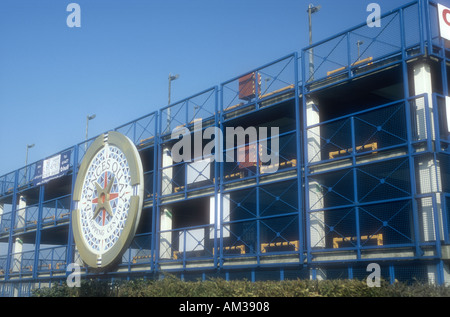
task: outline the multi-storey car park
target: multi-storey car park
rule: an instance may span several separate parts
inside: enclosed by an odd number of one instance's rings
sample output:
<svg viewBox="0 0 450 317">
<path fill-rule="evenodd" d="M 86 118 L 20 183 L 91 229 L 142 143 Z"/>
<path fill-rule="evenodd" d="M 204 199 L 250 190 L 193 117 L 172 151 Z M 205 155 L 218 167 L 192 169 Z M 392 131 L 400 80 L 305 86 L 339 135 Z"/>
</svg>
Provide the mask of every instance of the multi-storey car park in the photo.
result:
<svg viewBox="0 0 450 317">
<path fill-rule="evenodd" d="M 41 177 L 44 159 L 0 177 L 0 286 L 2 296 L 27 296 L 35 288 L 51 286 L 66 281 L 70 263 L 81 264 L 81 276 L 115 280 L 172 273 L 186 280 L 213 277 L 253 280 L 303 278 L 307 279 L 366 278 L 368 264 L 377 263 L 381 268 L 381 277 L 392 282 L 418 280 L 442 285 L 449 282 L 450 246 L 450 115 L 446 100 L 450 86 L 450 46 L 440 35 L 437 2 L 416 0 L 382 16 L 379 27 L 370 27 L 365 23 L 237 77 L 114 129 L 129 138 L 138 149 L 144 172 L 143 205 L 139 224 L 130 244 L 115 266 L 99 273 L 82 262 L 74 240 L 73 224 L 74 188 L 82 160 L 96 137 L 51 156 L 66 160 L 67 172 L 45 183 L 36 182 L 36 174 Z M 220 161 L 211 156 L 192 157 L 191 161 L 174 162 L 170 149 L 177 140 L 171 139 L 171 131 L 182 128 L 205 147 L 212 140 L 201 137 L 208 127 L 220 127 L 222 132 L 228 127 L 279 127 L 276 149 L 273 135 L 231 149 L 222 147 L 222 157 L 232 156 L 233 160 Z M 266 162 L 260 159 L 262 151 L 277 153 L 277 160 Z M 253 154 L 255 159 L 240 163 L 238 155 L 249 157 Z"/>
</svg>

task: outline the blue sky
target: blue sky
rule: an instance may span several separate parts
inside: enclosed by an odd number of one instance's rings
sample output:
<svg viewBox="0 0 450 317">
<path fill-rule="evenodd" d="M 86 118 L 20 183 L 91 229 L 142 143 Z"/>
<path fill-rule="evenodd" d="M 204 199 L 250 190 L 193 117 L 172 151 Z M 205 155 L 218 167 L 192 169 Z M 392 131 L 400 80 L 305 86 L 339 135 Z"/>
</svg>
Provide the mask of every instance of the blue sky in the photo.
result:
<svg viewBox="0 0 450 317">
<path fill-rule="evenodd" d="M 166 106 L 168 75 L 178 73 L 181 77 L 172 83 L 172 102 L 183 99 L 264 64 L 308 46 L 308 23 L 306 10 L 310 1 L 294 0 L 82 0 L 75 1 L 54 0 L 0 0 L 0 176 L 24 166 L 27 144 L 36 144 L 29 152 L 29 163 L 40 160 L 83 141 L 85 137 L 86 115 L 95 113 L 97 117 L 89 123 L 89 137 L 94 136 Z M 383 13 L 411 1 L 407 0 L 385 0 L 379 1 L 357 0 L 317 0 L 313 4 L 320 4 L 323 8 L 313 16 L 314 41 L 319 41 L 365 21 L 369 13 L 365 10 L 370 2 L 378 2 Z M 67 5 L 72 2 L 79 3 L 81 10 L 81 28 L 69 28 L 66 23 Z"/>
</svg>

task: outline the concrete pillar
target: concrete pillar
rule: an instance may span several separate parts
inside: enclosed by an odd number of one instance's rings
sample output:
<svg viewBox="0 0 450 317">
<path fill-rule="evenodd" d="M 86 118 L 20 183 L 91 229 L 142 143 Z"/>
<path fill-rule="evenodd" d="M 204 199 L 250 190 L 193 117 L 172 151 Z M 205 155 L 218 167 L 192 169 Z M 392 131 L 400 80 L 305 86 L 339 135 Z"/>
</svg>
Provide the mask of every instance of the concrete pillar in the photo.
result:
<svg viewBox="0 0 450 317">
<path fill-rule="evenodd" d="M 220 239 L 220 233 L 221 227 L 223 222 L 230 222 L 230 194 L 223 195 L 223 199 L 222 203 L 223 207 L 223 211 L 221 214 L 221 202 L 220 204 L 221 195 L 222 194 L 218 193 L 217 214 L 219 220 L 217 224 L 217 238 Z M 215 212 L 215 197 L 211 195 L 210 200 L 210 224 L 213 225 L 216 223 Z M 227 238 L 230 237 L 230 229 L 229 225 L 224 225 L 222 233 L 223 238 Z M 210 231 L 210 239 L 214 239 L 214 227 L 212 227 Z M 219 217 L 222 213 L 222 218 Z"/>
<path fill-rule="evenodd" d="M 18 236 L 16 239 L 15 237 L 13 248 L 13 260 L 11 266 L 13 267 L 11 268 L 13 272 L 19 272 L 21 268 L 21 263 L 23 246 L 23 242 Z"/>
<path fill-rule="evenodd" d="M 26 199 L 24 196 L 20 196 L 19 198 L 19 202 L 17 208 L 16 216 L 17 222 L 17 228 L 21 228 L 25 226 L 25 220 L 26 210 L 27 202 L 26 204 Z"/>
<path fill-rule="evenodd" d="M 429 63 L 421 63 L 414 66 L 413 74 L 414 78 L 414 92 L 416 96 L 426 93 L 427 97 L 428 106 L 430 110 L 430 115 L 432 116 L 432 87 L 431 69 Z M 426 105 L 425 98 L 415 99 L 416 124 L 417 134 L 417 139 L 425 139 L 427 136 L 427 130 L 426 113 L 425 109 Z M 430 118 L 430 122 L 433 128 L 433 121 L 431 116 Z M 433 133 L 434 136 L 434 129 L 432 129 Z"/>
<path fill-rule="evenodd" d="M 435 264 L 431 264 L 433 265 L 427 265 L 427 275 L 428 283 L 432 285 L 436 285 L 437 283 L 437 265 Z"/>
<path fill-rule="evenodd" d="M 163 196 L 173 193 L 173 185 L 172 181 L 173 177 L 173 167 L 165 168 L 172 165 L 173 163 L 169 148 L 164 148 L 162 156 L 162 189 L 161 193 Z M 170 259 L 172 256 L 172 232 L 160 232 L 160 253 L 159 255 L 161 259 Z M 161 208 L 160 219 L 160 230 L 163 231 L 168 230 L 172 230 L 172 214 L 171 209 L 165 206 Z"/>
<path fill-rule="evenodd" d="M 325 219 L 323 211 L 318 211 L 309 214 L 310 226 L 310 246 L 322 248 L 325 247 Z M 321 160 L 321 150 L 320 127 L 314 127 L 307 130 L 308 151 L 308 163 L 316 162 Z M 314 210 L 321 209 L 324 207 L 322 188 L 318 182 L 310 180 L 308 185 L 309 201 L 309 210 L 314 209 Z M 320 123 L 320 119 L 318 105 L 312 100 L 308 100 L 306 104 L 306 114 L 307 126 L 314 125 Z"/>
<path fill-rule="evenodd" d="M 170 153 L 170 149 L 169 148 L 165 148 L 163 149 L 162 158 L 162 196 L 167 195 L 173 193 L 173 185 L 172 181 L 173 177 L 173 168 L 171 167 L 167 167 L 173 165 L 173 160 Z"/>
<path fill-rule="evenodd" d="M 415 105 L 416 125 L 416 136 L 417 140 L 424 140 L 427 138 L 435 139 L 435 133 L 433 117 L 432 88 L 432 82 L 431 69 L 429 64 L 424 62 L 414 66 L 413 74 L 414 88 L 415 95 L 427 94 L 427 98 L 420 98 L 415 100 Z M 436 193 L 436 198 L 441 234 L 441 238 L 443 233 L 442 220 L 441 199 L 440 194 L 437 193 L 441 187 L 441 177 L 439 164 L 433 157 L 423 156 L 417 159 L 418 176 L 417 180 L 418 186 L 418 193 L 423 194 Z M 431 198 L 425 198 L 418 201 L 419 212 L 419 216 L 422 226 L 422 234 L 424 242 L 436 240 L 435 223 L 434 212 Z M 427 122 L 426 115 L 426 101 L 428 102 L 429 118 Z M 427 123 L 431 125 L 427 131 Z"/>
<path fill-rule="evenodd" d="M 12 288 L 13 286 L 13 297 L 19 297 L 20 293 L 19 294 L 20 286 L 22 284 L 18 283 L 13 283 Z"/>
<path fill-rule="evenodd" d="M 443 268 L 443 274 L 444 282 L 444 286 L 449 287 L 450 285 L 450 265 L 448 263 L 444 263 Z"/>
<path fill-rule="evenodd" d="M 160 251 L 159 259 L 172 259 L 172 231 L 168 232 L 160 232 Z M 172 214 L 169 209 L 164 207 L 162 210 L 160 217 L 160 231 L 172 230 Z"/>
</svg>

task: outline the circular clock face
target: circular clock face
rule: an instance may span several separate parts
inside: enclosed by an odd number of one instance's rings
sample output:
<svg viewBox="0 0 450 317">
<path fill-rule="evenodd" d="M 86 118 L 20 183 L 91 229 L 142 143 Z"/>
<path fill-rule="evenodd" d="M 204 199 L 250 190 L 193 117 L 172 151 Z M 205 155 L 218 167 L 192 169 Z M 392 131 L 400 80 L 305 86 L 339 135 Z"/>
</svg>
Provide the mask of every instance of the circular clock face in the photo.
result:
<svg viewBox="0 0 450 317">
<path fill-rule="evenodd" d="M 72 221 L 75 240 L 80 255 L 84 262 L 95 268 L 104 268 L 116 260 L 126 249 L 134 236 L 142 208 L 143 184 L 142 185 L 143 176 L 142 165 L 136 148 L 128 138 L 116 132 L 110 132 L 97 138 L 87 152 L 80 167 L 76 182 L 74 194 L 75 208 Z"/>
</svg>

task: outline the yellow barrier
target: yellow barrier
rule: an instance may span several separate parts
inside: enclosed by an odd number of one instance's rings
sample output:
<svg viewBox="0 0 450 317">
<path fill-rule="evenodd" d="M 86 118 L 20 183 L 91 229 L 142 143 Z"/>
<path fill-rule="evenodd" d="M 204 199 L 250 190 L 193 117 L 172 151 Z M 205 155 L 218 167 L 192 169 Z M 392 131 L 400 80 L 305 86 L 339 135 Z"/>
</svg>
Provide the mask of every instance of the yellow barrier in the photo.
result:
<svg viewBox="0 0 450 317">
<path fill-rule="evenodd" d="M 295 247 L 295 251 L 298 251 L 299 249 L 299 241 L 297 240 L 295 241 L 288 241 L 280 242 L 266 243 L 262 243 L 261 246 L 261 253 L 265 253 L 267 252 L 266 248 L 270 247 L 289 246 L 293 246 Z"/>
<path fill-rule="evenodd" d="M 43 218 L 42 220 L 45 221 L 51 220 L 55 220 L 55 216 L 53 214 L 52 216 L 48 216 Z"/>
<path fill-rule="evenodd" d="M 370 235 L 365 235 L 360 237 L 361 240 L 377 240 L 377 245 L 379 246 L 383 245 L 383 236 L 380 232 L 380 234 Z M 333 238 L 333 248 L 339 248 L 339 243 L 344 242 L 348 242 L 355 241 L 356 239 L 356 237 L 337 237 Z"/>
<path fill-rule="evenodd" d="M 357 61 L 351 65 L 351 67 L 360 65 L 366 63 L 368 64 L 366 65 L 370 65 L 374 64 L 371 62 L 373 59 L 373 57 L 370 57 L 360 60 Z M 346 69 L 347 67 L 345 66 L 331 71 L 329 71 L 327 72 L 327 76 L 330 76 L 336 73 L 338 73 Z"/>
<path fill-rule="evenodd" d="M 135 264 L 137 263 L 137 260 L 146 259 L 152 258 L 151 257 L 151 255 L 145 255 L 143 256 L 134 256 L 132 260 L 132 263 Z"/>
<path fill-rule="evenodd" d="M 356 149 L 357 151 L 364 150 L 362 149 L 366 150 L 370 149 L 371 150 L 375 150 L 378 148 L 377 143 L 378 142 L 374 142 L 372 143 L 360 146 L 357 146 Z M 350 147 L 350 149 L 346 149 L 335 151 L 329 152 L 329 159 L 332 159 L 339 155 L 342 155 L 353 151 L 352 150 Z"/>
<path fill-rule="evenodd" d="M 277 94 L 284 91 L 289 90 L 294 88 L 294 85 L 292 84 L 288 86 L 282 88 L 266 94 L 259 96 L 260 99 L 266 98 L 273 95 Z"/>
<path fill-rule="evenodd" d="M 227 246 L 222 248 L 225 250 L 231 251 L 234 250 L 240 250 L 240 254 L 244 254 L 246 253 L 245 250 L 245 245 L 239 245 L 235 246 Z M 214 248 L 213 250 L 213 256 L 214 254 Z"/>
<path fill-rule="evenodd" d="M 150 137 L 145 139 L 141 139 L 138 146 L 141 147 L 145 145 L 146 144 L 150 143 L 150 140 L 151 142 L 154 138 L 154 136 L 152 136 Z"/>
<path fill-rule="evenodd" d="M 59 262 L 57 263 L 56 264 L 55 270 L 56 269 L 63 269 L 65 267 L 66 263 L 64 262 Z"/>
<path fill-rule="evenodd" d="M 276 167 L 282 167 L 290 165 L 292 165 L 292 167 L 296 167 L 297 165 L 297 161 L 296 159 L 292 159 L 292 160 L 285 161 L 277 164 L 269 165 L 263 165 L 260 167 L 260 171 L 261 173 L 265 173 L 266 170 L 271 170 Z M 275 169 L 278 170 L 278 169 L 279 168 Z"/>
</svg>

